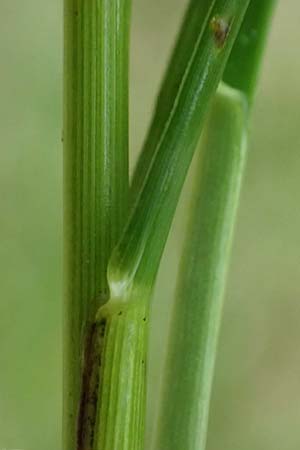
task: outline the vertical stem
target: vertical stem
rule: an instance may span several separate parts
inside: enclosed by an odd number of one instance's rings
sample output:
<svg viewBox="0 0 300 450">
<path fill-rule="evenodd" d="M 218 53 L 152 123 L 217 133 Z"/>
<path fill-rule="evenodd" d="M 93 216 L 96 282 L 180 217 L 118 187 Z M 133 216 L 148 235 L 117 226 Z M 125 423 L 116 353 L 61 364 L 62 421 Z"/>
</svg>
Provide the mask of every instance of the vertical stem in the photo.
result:
<svg viewBox="0 0 300 450">
<path fill-rule="evenodd" d="M 201 160 L 200 172 L 196 179 L 201 181 L 196 189 L 197 193 L 193 204 L 191 222 L 187 236 L 188 240 L 183 257 L 171 325 L 161 405 L 157 423 L 158 429 L 154 450 L 205 450 L 210 396 L 222 307 L 222 301 L 232 237 L 246 154 L 245 144 L 246 140 L 247 115 L 246 96 L 224 85 L 217 95 L 213 105 L 204 142 L 204 154 Z"/>
<path fill-rule="evenodd" d="M 88 339 L 85 356 L 84 387 L 82 402 L 84 407 L 80 409 L 77 450 L 142 450 L 144 441 L 145 393 L 145 372 L 147 337 L 147 309 L 143 301 L 138 302 L 132 302 L 128 305 L 123 303 L 108 303 L 100 308 Z"/>
<path fill-rule="evenodd" d="M 98 411 L 95 427 L 95 450 L 142 450 L 144 446 L 145 396 L 146 374 L 146 360 L 148 309 L 144 302 L 141 298 L 139 302 L 133 302 L 128 305 L 123 303 L 106 306 L 99 311 L 98 323 L 104 325 L 105 329 L 104 338 L 99 376 L 100 380 L 98 390 L 98 395 L 100 407 Z"/>
<path fill-rule="evenodd" d="M 238 90 L 242 91 L 247 95 L 250 108 L 252 103 L 256 88 L 262 60 L 272 18 L 278 0 L 251 0 L 248 10 L 239 33 L 227 64 L 223 79 L 225 83 Z"/>
<path fill-rule="evenodd" d="M 96 310 L 108 300 L 108 290 L 106 272 L 109 256 L 118 239 L 127 209 L 128 183 L 128 56 L 129 0 L 64 0 L 65 41 L 64 92 L 64 240 L 64 281 L 65 291 L 64 334 L 64 450 L 73 450 L 77 448 L 78 440 L 80 409 L 84 395 L 83 366 L 86 359 L 85 348 L 92 334 Z"/>
</svg>

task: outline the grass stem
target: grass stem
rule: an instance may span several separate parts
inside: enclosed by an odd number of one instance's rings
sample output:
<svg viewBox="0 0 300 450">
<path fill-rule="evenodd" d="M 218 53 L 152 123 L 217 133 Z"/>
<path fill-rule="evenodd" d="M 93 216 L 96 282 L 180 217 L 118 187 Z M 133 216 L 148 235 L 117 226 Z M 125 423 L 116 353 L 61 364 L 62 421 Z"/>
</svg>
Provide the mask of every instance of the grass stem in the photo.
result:
<svg viewBox="0 0 300 450">
<path fill-rule="evenodd" d="M 246 154 L 247 101 L 243 94 L 222 84 L 214 101 L 205 132 L 202 157 L 196 179 L 196 194 L 191 208 L 192 214 L 186 237 L 186 245 L 182 261 L 172 319 L 163 385 L 163 391 L 157 423 L 157 434 L 154 450 L 205 450 L 210 397 L 222 307 L 222 302 L 230 249 Z"/>
<path fill-rule="evenodd" d="M 109 256 L 118 239 L 127 211 L 128 185 L 128 68 L 129 0 L 65 0 L 64 5 L 65 46 L 64 89 L 64 226 L 65 257 L 64 370 L 64 450 L 87 450 L 92 447 L 80 443 L 80 421 L 84 387 L 83 376 L 85 370 L 84 365 L 86 360 L 85 349 L 92 333 L 96 311 L 107 301 L 109 296 L 106 273 Z"/>
</svg>

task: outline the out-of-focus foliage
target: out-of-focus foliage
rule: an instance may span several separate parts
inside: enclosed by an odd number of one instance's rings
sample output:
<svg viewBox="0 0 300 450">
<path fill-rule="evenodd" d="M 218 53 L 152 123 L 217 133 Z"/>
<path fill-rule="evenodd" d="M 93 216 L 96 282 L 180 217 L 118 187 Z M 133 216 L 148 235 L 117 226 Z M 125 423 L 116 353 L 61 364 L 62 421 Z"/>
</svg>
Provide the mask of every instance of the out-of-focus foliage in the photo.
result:
<svg viewBox="0 0 300 450">
<path fill-rule="evenodd" d="M 0 318 L 0 448 L 32 450 L 60 448 L 61 395 L 62 301 L 61 291 L 62 277 L 62 149 L 61 145 L 62 109 L 62 1 L 56 0 L 50 2 L 2 0 L 0 6 L 0 52 L 1 56 L 0 87 L 0 127 L 1 133 L 0 176 L 1 217 L 0 273 L 1 289 Z M 298 205 L 300 188 L 299 118 L 300 92 L 299 78 L 300 66 L 297 50 L 300 34 L 297 18 L 300 8 L 297 0 L 286 0 L 279 4 L 265 62 L 253 116 L 248 165 L 237 226 L 220 343 L 209 430 L 208 450 L 298 450 L 300 443 L 299 423 L 300 411 L 300 361 L 298 349 L 300 338 L 300 268 L 299 245 L 300 214 Z M 139 0 L 133 2 L 132 60 L 131 81 L 131 137 L 133 155 L 140 147 L 161 75 L 185 2 L 181 0 Z M 153 416 L 157 399 L 163 349 L 161 333 L 164 338 L 167 319 L 185 220 L 185 210 L 182 205 L 175 221 L 160 275 L 153 307 L 152 352 L 151 356 L 148 439 L 152 431 Z"/>
</svg>

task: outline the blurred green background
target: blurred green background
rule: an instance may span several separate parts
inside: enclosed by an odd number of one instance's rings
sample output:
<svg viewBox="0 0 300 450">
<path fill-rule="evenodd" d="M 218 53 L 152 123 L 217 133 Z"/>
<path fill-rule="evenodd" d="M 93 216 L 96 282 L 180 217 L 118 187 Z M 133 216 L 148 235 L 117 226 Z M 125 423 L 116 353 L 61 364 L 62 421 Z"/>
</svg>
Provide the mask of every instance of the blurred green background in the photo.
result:
<svg viewBox="0 0 300 450">
<path fill-rule="evenodd" d="M 61 294 L 62 274 L 62 147 L 60 142 L 62 126 L 62 0 L 40 1 L 0 0 L 0 128 L 1 146 L 0 163 L 1 231 L 0 260 L 1 287 L 0 322 L 0 449 L 48 450 L 61 449 L 61 395 L 62 301 Z M 279 4 L 266 55 L 252 121 L 248 164 L 237 225 L 214 386 L 207 450 L 298 450 L 300 446 L 300 262 L 299 241 L 300 219 L 299 201 L 300 183 L 300 88 L 299 29 L 300 3 L 296 0 L 283 0 Z M 141 145 L 153 106 L 154 98 L 186 1 L 180 0 L 133 0 L 132 64 L 131 71 L 131 134 L 132 162 Z M 148 443 L 152 434 L 169 310 L 169 301 L 173 290 L 184 226 L 184 215 L 179 210 L 165 254 L 153 304 L 153 321 L 149 378 L 149 419 L 147 437 Z"/>
</svg>

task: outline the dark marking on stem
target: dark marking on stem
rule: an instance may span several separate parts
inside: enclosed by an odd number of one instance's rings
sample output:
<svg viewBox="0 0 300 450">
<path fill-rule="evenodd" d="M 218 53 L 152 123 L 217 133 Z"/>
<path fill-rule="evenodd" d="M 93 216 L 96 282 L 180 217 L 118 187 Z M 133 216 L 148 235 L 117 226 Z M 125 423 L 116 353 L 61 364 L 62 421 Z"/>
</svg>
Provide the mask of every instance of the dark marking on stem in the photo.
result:
<svg viewBox="0 0 300 450">
<path fill-rule="evenodd" d="M 216 16 L 214 17 L 213 17 L 210 23 L 210 27 L 213 33 L 214 38 L 216 45 L 219 49 L 223 48 L 227 39 L 231 27 L 231 23 L 230 21 L 226 19 L 221 17 Z"/>
<path fill-rule="evenodd" d="M 84 353 L 83 370 L 81 392 L 78 416 L 77 425 L 77 450 L 91 450 L 93 449 L 96 418 L 97 414 L 98 396 L 100 380 L 100 372 L 102 357 L 103 344 L 105 336 L 106 324 L 106 320 L 103 319 L 102 321 L 93 323 L 90 326 L 85 340 Z"/>
</svg>

